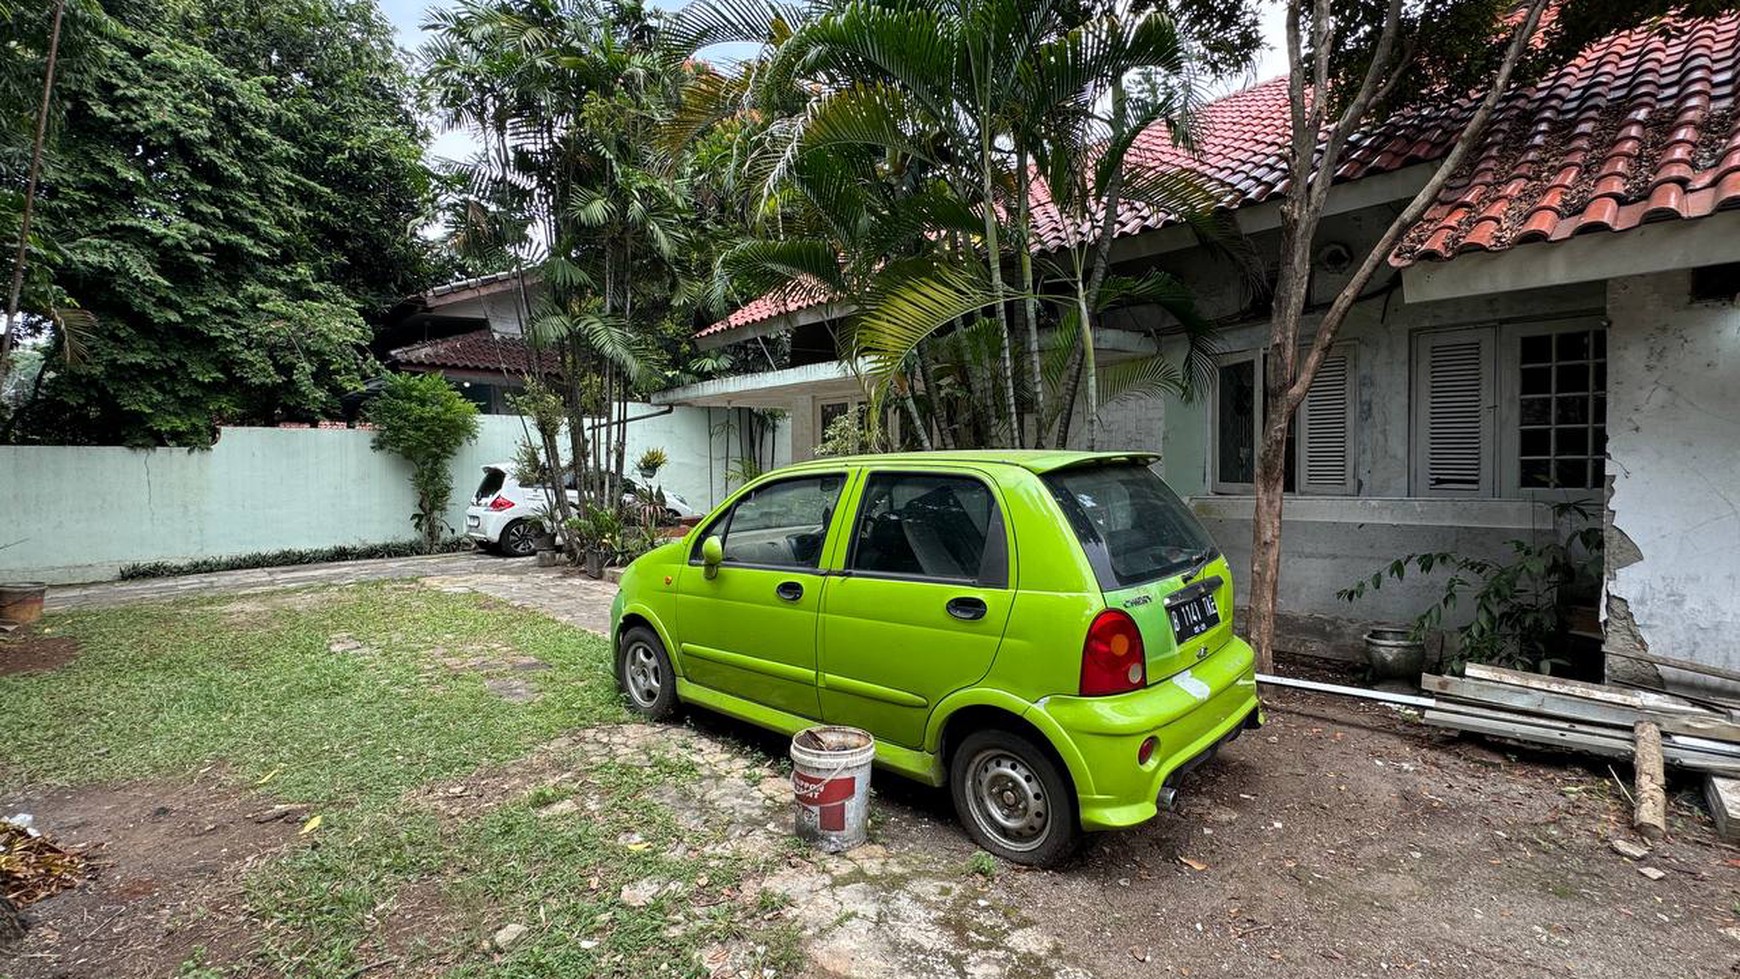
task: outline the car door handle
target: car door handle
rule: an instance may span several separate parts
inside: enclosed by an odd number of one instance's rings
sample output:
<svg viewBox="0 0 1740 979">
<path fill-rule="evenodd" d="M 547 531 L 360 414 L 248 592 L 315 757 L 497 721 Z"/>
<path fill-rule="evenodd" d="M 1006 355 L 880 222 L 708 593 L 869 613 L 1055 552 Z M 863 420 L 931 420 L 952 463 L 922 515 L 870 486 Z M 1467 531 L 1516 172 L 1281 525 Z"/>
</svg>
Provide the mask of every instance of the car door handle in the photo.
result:
<svg viewBox="0 0 1740 979">
<path fill-rule="evenodd" d="M 796 602 L 802 598 L 804 590 L 801 584 L 795 581 L 785 581 L 777 585 L 775 591 L 777 596 L 781 599 L 788 602 Z"/>
<path fill-rule="evenodd" d="M 983 600 L 973 597 L 957 597 L 949 601 L 945 607 L 948 614 L 960 620 L 971 621 L 983 618 L 987 612 L 987 605 Z"/>
</svg>

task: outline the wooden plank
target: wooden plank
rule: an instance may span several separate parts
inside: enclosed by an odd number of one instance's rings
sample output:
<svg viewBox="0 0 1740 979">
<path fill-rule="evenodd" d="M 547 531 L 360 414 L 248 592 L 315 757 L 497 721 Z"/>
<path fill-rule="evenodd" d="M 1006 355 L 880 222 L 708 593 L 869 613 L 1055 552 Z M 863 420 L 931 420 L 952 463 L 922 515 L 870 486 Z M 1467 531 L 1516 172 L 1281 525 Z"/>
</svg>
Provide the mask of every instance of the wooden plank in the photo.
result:
<svg viewBox="0 0 1740 979">
<path fill-rule="evenodd" d="M 1627 759 L 1632 755 L 1631 745 L 1625 740 L 1607 736 L 1600 736 L 1560 729 L 1556 730 L 1537 725 L 1457 713 L 1443 710 L 1427 710 L 1423 719 L 1427 724 L 1597 755 L 1601 757 Z"/>
<path fill-rule="evenodd" d="M 1468 678 L 1516 686 L 1539 691 L 1575 697 L 1652 712 L 1710 714 L 1706 710 L 1679 698 L 1641 690 L 1623 690 L 1603 685 L 1470 663 L 1464 669 Z"/>
<path fill-rule="evenodd" d="M 1740 671 L 1732 670 L 1681 658 L 1654 653 L 1624 652 L 1616 650 L 1605 650 L 1607 655 L 1648 663 L 1669 668 L 1735 682 L 1740 682 Z"/>
<path fill-rule="evenodd" d="M 1623 760 L 1632 760 L 1634 753 L 1632 738 L 1611 728 L 1596 727 L 1458 705 L 1441 703 L 1438 707 L 1425 712 L 1423 719 L 1427 724 Z M 1663 745 L 1663 757 L 1666 762 L 1693 770 L 1726 775 L 1740 775 L 1740 756 L 1729 756 L 1687 747 Z"/>
<path fill-rule="evenodd" d="M 1653 721 L 1639 720 L 1634 729 L 1635 754 L 1634 761 L 1635 808 L 1633 826 L 1650 841 L 1660 841 L 1666 834 L 1665 819 L 1664 763 L 1661 731 Z"/>
<path fill-rule="evenodd" d="M 1718 835 L 1724 839 L 1740 840 L 1740 779 L 1709 775 L 1706 780 L 1706 800 L 1712 815 Z"/>
<path fill-rule="evenodd" d="M 1421 678 L 1423 688 L 1447 700 L 1487 705 L 1573 721 L 1609 725 L 1630 731 L 1639 719 L 1653 719 L 1664 732 L 1740 743 L 1740 725 L 1715 716 L 1663 713 L 1477 679 L 1427 675 Z"/>
</svg>

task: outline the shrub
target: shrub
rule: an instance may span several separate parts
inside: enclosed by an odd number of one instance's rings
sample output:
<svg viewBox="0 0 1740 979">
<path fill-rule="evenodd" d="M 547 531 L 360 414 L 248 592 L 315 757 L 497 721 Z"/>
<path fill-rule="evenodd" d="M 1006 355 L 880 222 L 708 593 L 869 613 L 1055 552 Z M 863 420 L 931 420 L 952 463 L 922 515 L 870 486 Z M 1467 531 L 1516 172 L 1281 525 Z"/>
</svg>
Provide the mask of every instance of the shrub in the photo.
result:
<svg viewBox="0 0 1740 979">
<path fill-rule="evenodd" d="M 478 429 L 476 406 L 462 397 L 444 378 L 435 374 L 389 374 L 381 394 L 369 406 L 368 417 L 377 427 L 373 448 L 395 454 L 412 464 L 411 481 L 417 495 L 417 508 L 412 517 L 413 526 L 420 532 L 428 549 L 434 550 L 448 529 L 444 516 L 451 498 L 452 486 L 450 463 L 460 447 L 474 439 Z"/>
<path fill-rule="evenodd" d="M 342 545 L 320 548 L 278 550 L 205 558 L 181 562 L 150 562 L 129 564 L 121 567 L 117 576 L 120 581 L 227 571 L 368 559 L 406 557 L 430 552 L 426 540 L 414 539 L 371 544 Z M 435 550 L 440 553 L 468 550 L 472 545 L 466 537 L 454 537 L 441 542 Z"/>
</svg>

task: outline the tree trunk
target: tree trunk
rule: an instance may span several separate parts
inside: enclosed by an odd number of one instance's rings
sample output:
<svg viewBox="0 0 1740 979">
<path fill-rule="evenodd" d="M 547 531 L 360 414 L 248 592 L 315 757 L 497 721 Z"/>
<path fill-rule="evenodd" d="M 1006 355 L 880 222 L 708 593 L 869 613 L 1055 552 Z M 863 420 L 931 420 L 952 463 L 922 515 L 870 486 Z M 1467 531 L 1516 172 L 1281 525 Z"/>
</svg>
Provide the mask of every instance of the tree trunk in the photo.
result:
<svg viewBox="0 0 1740 979">
<path fill-rule="evenodd" d="M 938 396 L 939 392 L 934 382 L 928 358 L 925 356 L 922 343 L 915 351 L 920 376 L 928 402 L 930 419 L 936 430 L 936 438 L 942 449 L 951 449 L 955 448 Z"/>
<path fill-rule="evenodd" d="M 1080 347 L 1082 358 L 1081 384 L 1084 390 L 1086 431 L 1086 447 L 1088 451 L 1097 451 L 1099 419 L 1098 421 L 1097 361 L 1093 345 L 1092 314 L 1085 286 L 1078 289 L 1078 314 L 1081 320 L 1080 335 Z"/>
<path fill-rule="evenodd" d="M 1283 516 L 1287 419 L 1282 416 L 1277 427 L 1271 419 L 1264 422 L 1256 467 L 1251 570 L 1247 599 L 1251 613 L 1250 633 L 1259 672 L 1273 672 L 1273 655 L 1281 548 L 1281 529 Z"/>
<path fill-rule="evenodd" d="M 1001 269 L 1001 254 L 994 184 L 993 146 L 987 117 L 980 118 L 982 202 L 986 235 L 985 244 L 999 333 L 999 364 L 1001 372 L 1001 386 L 1011 444 L 1018 449 L 1022 444 L 1020 425 L 1016 403 L 1006 288 Z"/>
<path fill-rule="evenodd" d="M 42 158 L 44 152 L 48 117 L 58 56 L 58 48 L 65 5 L 65 0 L 57 0 L 51 28 L 42 95 L 36 122 L 36 127 L 22 206 L 18 245 L 6 310 L 6 320 L 0 327 L 0 377 L 4 377 L 14 340 L 14 332 L 20 309 L 24 276 L 28 253 L 29 235 Z"/>
<path fill-rule="evenodd" d="M 1038 333 L 1038 313 L 1030 235 L 1030 179 L 1028 175 L 1029 158 L 1025 143 L 1017 149 L 1016 172 L 1018 250 L 1022 290 L 1028 379 L 1032 394 L 1032 410 L 1034 425 L 1031 442 L 1036 446 L 1043 445 L 1047 412 Z"/>
</svg>

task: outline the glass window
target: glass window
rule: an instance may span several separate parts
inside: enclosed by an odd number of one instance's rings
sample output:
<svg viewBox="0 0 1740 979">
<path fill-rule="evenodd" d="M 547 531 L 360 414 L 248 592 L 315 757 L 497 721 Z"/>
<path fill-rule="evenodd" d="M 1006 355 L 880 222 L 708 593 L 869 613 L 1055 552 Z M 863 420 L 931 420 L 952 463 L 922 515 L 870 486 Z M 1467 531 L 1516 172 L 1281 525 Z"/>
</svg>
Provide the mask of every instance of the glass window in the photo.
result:
<svg viewBox="0 0 1740 979">
<path fill-rule="evenodd" d="M 1517 416 L 1518 480 L 1521 489 L 1595 489 L 1604 478 L 1606 357 L 1605 333 L 1600 330 L 1575 330 L 1521 337 L 1519 345 L 1519 408 Z"/>
<path fill-rule="evenodd" d="M 482 501 L 492 497 L 499 492 L 505 483 L 506 473 L 502 470 L 488 467 L 484 472 L 483 477 L 473 497 L 474 501 Z"/>
<path fill-rule="evenodd" d="M 1217 414 L 1216 419 L 1217 447 L 1217 482 L 1225 484 L 1250 484 L 1254 482 L 1257 391 L 1256 362 L 1253 358 L 1222 364 L 1218 370 Z"/>
<path fill-rule="evenodd" d="M 1130 463 L 1066 469 L 1043 477 L 1066 516 L 1093 565 L 1102 590 L 1111 591 L 1178 574 L 1203 563 L 1217 552 L 1213 541 L 1188 508 L 1159 477 L 1146 467 Z"/>
<path fill-rule="evenodd" d="M 1007 583 L 1007 547 L 998 507 L 988 487 L 976 478 L 950 475 L 878 473 L 868 478 L 848 567 L 855 571 L 974 582 L 1000 588 Z"/>
<path fill-rule="evenodd" d="M 832 514 L 846 477 L 841 472 L 786 480 L 762 486 L 737 502 L 730 511 L 710 532 L 721 536 L 725 563 L 774 567 L 817 568 Z"/>
</svg>

